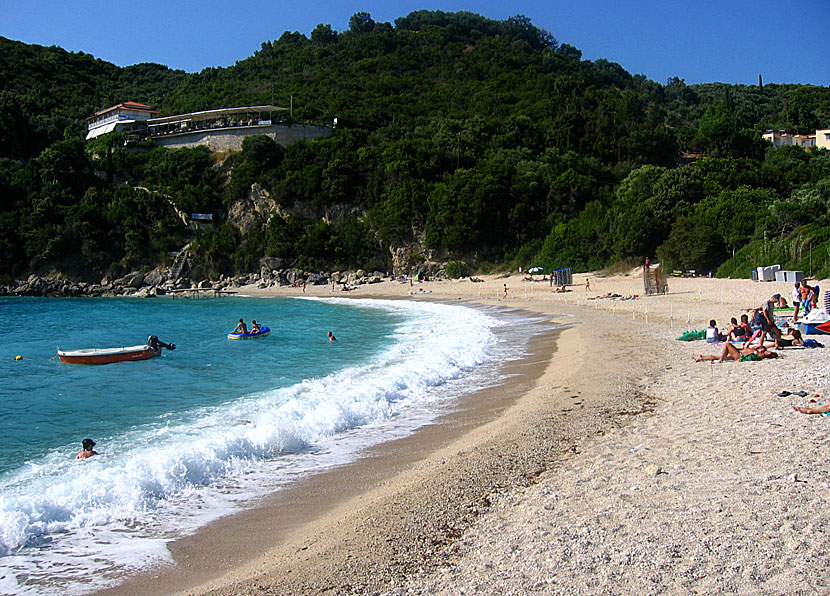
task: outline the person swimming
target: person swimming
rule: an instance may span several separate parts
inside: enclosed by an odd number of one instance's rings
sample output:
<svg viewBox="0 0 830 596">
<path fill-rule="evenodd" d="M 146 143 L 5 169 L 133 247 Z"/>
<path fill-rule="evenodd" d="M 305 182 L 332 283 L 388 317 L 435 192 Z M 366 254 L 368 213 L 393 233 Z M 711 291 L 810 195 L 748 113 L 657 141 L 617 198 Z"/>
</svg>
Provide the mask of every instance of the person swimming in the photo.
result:
<svg viewBox="0 0 830 596">
<path fill-rule="evenodd" d="M 95 441 L 90 438 L 87 438 L 82 441 L 82 445 L 83 449 L 76 455 L 76 459 L 83 459 L 90 458 L 98 453 L 92 449 L 96 445 Z"/>
<path fill-rule="evenodd" d="M 328 337 L 331 343 L 337 341 L 335 337 L 331 331 L 328 332 Z"/>
</svg>

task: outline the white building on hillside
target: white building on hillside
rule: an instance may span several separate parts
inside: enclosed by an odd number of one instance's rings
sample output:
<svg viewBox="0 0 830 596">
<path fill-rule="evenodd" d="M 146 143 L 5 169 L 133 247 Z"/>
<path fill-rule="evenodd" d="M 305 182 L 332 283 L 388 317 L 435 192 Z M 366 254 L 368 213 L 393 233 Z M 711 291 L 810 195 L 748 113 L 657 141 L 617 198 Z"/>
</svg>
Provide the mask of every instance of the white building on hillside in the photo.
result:
<svg viewBox="0 0 830 596">
<path fill-rule="evenodd" d="M 149 106 L 131 101 L 126 101 L 100 111 L 88 118 L 88 133 L 85 140 L 89 140 L 98 136 L 115 131 L 122 132 L 142 132 L 146 133 L 148 120 L 158 113 Z"/>
<path fill-rule="evenodd" d="M 815 146 L 818 148 L 830 149 L 830 129 L 817 129 L 815 136 Z"/>
<path fill-rule="evenodd" d="M 796 146 L 804 148 L 816 146 L 816 135 L 806 135 L 794 134 L 783 131 L 777 131 L 769 130 L 762 134 L 762 138 L 770 142 L 774 147 L 791 146 Z"/>
</svg>

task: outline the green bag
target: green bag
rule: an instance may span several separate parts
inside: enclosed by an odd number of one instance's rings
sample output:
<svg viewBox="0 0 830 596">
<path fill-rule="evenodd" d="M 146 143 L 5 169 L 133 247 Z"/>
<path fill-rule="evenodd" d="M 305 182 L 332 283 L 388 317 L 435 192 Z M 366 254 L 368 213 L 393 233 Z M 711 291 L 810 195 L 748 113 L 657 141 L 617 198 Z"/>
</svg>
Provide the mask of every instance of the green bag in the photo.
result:
<svg viewBox="0 0 830 596">
<path fill-rule="evenodd" d="M 706 335 L 706 330 L 691 330 L 685 332 L 679 337 L 676 338 L 677 340 L 682 341 L 690 341 L 704 339 Z"/>
</svg>

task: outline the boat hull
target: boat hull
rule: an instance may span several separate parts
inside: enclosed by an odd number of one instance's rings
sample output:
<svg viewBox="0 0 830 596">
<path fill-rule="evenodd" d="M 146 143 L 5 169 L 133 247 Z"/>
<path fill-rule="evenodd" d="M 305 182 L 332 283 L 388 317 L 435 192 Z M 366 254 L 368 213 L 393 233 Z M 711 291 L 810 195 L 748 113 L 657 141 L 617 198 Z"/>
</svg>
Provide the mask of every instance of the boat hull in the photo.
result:
<svg viewBox="0 0 830 596">
<path fill-rule="evenodd" d="M 101 349 L 88 349 L 69 351 L 58 350 L 57 355 L 62 362 L 76 364 L 86 364 L 99 365 L 119 362 L 145 360 L 160 356 L 161 352 L 161 348 L 155 349 L 147 345 L 130 347 Z"/>
<path fill-rule="evenodd" d="M 247 333 L 245 334 L 232 332 L 227 334 L 227 338 L 230 340 L 253 339 L 264 337 L 270 335 L 270 327 L 262 326 L 260 332 L 256 333 Z"/>
</svg>

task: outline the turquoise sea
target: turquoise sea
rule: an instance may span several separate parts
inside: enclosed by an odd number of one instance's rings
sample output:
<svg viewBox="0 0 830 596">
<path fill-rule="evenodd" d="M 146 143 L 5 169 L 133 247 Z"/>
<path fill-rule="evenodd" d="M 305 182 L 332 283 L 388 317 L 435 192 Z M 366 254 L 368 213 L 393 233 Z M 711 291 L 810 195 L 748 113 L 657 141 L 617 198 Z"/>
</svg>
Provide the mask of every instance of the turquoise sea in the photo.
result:
<svg viewBox="0 0 830 596">
<path fill-rule="evenodd" d="M 499 363 L 523 355 L 528 338 L 543 328 L 538 321 L 464 306 L 410 301 L 222 297 L 209 299 L 133 298 L 84 299 L 0 298 L 0 395 L 2 399 L 0 455 L 0 594 L 80 594 L 115 582 L 125 572 L 168 561 L 166 543 L 306 475 L 353 461 L 365 447 L 406 435 L 452 408 L 461 395 L 499 381 Z M 151 360 L 95 366 L 60 363 L 55 350 L 143 345 L 150 334 L 178 347 Z M 271 327 L 270 337 L 232 342 L 225 337 L 240 317 Z M 85 437 L 94 438 L 99 455 L 84 461 L 73 459 Z M 328 342 L 328 330 L 339 340 Z"/>
</svg>

